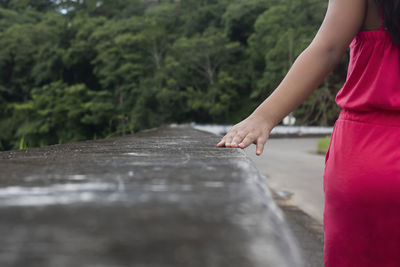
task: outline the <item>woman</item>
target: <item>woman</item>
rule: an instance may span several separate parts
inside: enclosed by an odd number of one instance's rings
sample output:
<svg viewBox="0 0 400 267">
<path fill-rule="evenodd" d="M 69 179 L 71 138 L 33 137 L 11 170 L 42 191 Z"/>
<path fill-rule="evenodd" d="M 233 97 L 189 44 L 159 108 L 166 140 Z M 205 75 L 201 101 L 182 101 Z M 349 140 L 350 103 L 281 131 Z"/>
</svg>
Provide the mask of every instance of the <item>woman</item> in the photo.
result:
<svg viewBox="0 0 400 267">
<path fill-rule="evenodd" d="M 256 145 L 256 154 L 260 155 L 272 129 L 287 115 L 303 102 L 333 69 L 341 59 L 350 44 L 350 59 L 347 80 L 335 99 L 342 110 L 335 124 L 329 148 L 325 158 L 324 187 L 325 198 L 324 219 L 325 240 L 324 245 L 325 267 L 350 266 L 374 266 L 385 267 L 400 266 L 400 47 L 400 0 L 330 0 L 325 18 L 317 34 L 311 44 L 298 58 L 284 79 L 274 92 L 247 118 L 232 128 L 217 145 L 221 147 L 245 148 L 254 142 Z"/>
</svg>

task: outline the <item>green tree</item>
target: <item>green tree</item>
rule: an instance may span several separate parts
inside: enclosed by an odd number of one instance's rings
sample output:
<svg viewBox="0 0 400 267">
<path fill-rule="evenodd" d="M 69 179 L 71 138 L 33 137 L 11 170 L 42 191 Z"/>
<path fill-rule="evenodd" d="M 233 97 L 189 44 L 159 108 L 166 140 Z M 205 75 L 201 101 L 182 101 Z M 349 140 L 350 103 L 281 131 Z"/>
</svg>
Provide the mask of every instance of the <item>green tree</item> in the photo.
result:
<svg viewBox="0 0 400 267">
<path fill-rule="evenodd" d="M 322 19 L 327 3 L 314 0 L 144 0 L 118 0 L 114 1 L 72 0 L 53 1 L 49 0 L 2 0 L 0 4 L 0 149 L 35 146 L 129 133 L 171 122 L 234 123 L 248 115 L 255 106 L 272 92 L 290 67 L 293 61 L 312 39 Z M 294 112 L 298 122 L 306 124 L 331 124 L 337 111 L 332 99 L 344 80 L 346 65 L 344 60 L 338 68 L 310 98 Z"/>
<path fill-rule="evenodd" d="M 192 110 L 196 111 L 198 120 L 206 120 L 210 115 L 212 117 L 221 113 L 218 108 L 214 110 L 214 106 L 219 101 L 220 95 L 225 93 L 219 90 L 222 83 L 218 83 L 218 72 L 223 69 L 231 56 L 239 51 L 240 47 L 239 43 L 235 42 L 230 42 L 221 30 L 211 27 L 206 30 L 203 34 L 196 35 L 190 38 L 184 37 L 177 40 L 173 47 L 173 54 L 176 61 L 175 65 L 180 65 L 181 75 L 176 81 L 179 83 L 182 90 L 186 90 L 186 95 Z M 227 73 L 224 73 L 224 78 L 227 79 Z M 232 90 L 232 96 L 237 95 Z"/>
<path fill-rule="evenodd" d="M 235 1 L 228 6 L 226 12 L 223 14 L 222 19 L 226 33 L 229 38 L 234 41 L 238 41 L 243 44 L 247 44 L 247 40 L 252 32 L 254 31 L 254 24 L 259 15 L 265 11 L 272 5 L 278 1 L 264 0 L 249 0 L 247 1 Z"/>
<path fill-rule="evenodd" d="M 31 100 L 21 104 L 14 104 L 13 120 L 18 122 L 19 126 L 15 134 L 14 148 L 18 141 L 23 138 L 29 147 L 83 140 L 93 137 L 94 133 L 98 133 L 99 137 L 109 135 L 112 131 L 113 124 L 112 121 L 114 113 L 114 105 L 110 96 L 107 92 L 96 92 L 88 89 L 82 84 L 68 86 L 60 82 L 57 82 L 32 90 Z M 109 125 L 108 129 L 103 128 L 100 132 L 98 127 L 102 128 L 103 125 Z"/>
<path fill-rule="evenodd" d="M 255 30 L 249 39 L 250 54 L 253 62 L 256 83 L 252 96 L 257 99 L 263 99 L 273 91 L 287 72 L 295 58 L 306 48 L 313 38 L 323 18 L 323 11 L 326 7 L 326 3 L 312 0 L 295 1 L 291 0 L 282 0 L 280 3 L 271 7 L 258 17 L 255 23 Z M 256 70 L 262 70 L 261 73 Z"/>
</svg>

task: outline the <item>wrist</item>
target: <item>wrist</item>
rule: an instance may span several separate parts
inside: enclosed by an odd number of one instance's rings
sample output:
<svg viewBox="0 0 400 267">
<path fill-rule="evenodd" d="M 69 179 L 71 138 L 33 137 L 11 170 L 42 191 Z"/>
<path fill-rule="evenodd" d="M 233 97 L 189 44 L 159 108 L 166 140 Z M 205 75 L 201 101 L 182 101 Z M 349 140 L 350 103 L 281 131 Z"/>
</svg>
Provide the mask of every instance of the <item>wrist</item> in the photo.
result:
<svg viewBox="0 0 400 267">
<path fill-rule="evenodd" d="M 271 118 L 269 118 L 263 114 L 259 110 L 255 110 L 249 117 L 249 118 L 253 119 L 259 123 L 264 126 L 265 130 L 268 131 L 269 134 L 276 125 Z"/>
</svg>

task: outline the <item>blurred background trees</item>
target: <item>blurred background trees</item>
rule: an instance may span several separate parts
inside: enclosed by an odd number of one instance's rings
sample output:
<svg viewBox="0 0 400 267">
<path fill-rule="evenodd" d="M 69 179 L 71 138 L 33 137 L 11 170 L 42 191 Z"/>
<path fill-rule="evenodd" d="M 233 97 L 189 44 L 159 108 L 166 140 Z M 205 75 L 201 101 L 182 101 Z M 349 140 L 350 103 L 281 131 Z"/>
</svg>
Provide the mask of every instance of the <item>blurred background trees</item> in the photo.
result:
<svg viewBox="0 0 400 267">
<path fill-rule="evenodd" d="M 14 148 L 38 146 L 126 134 L 172 122 L 226 123 L 232 124 L 245 117 L 275 89 L 295 59 L 312 40 L 323 18 L 327 3 L 315 0 L 110 0 L 0 0 L 0 151 Z M 334 96 L 344 82 L 346 65 L 344 60 L 311 97 L 294 112 L 298 123 L 305 125 L 332 125 L 339 111 L 334 102 Z"/>
</svg>

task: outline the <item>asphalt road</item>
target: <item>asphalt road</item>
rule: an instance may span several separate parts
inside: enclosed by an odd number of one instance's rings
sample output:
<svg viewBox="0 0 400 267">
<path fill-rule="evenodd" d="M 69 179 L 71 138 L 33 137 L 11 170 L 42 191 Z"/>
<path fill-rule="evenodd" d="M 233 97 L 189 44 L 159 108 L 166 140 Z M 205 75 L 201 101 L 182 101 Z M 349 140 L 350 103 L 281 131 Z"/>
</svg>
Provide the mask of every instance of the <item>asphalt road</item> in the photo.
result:
<svg viewBox="0 0 400 267">
<path fill-rule="evenodd" d="M 318 138 L 272 138 L 267 141 L 264 152 L 261 156 L 255 156 L 255 146 L 253 145 L 245 150 L 247 154 L 255 163 L 262 174 L 268 177 L 267 182 L 270 188 L 278 193 L 282 193 L 284 197 L 288 197 L 290 201 L 300 209 L 322 224 L 323 220 L 323 208 L 324 204 L 323 185 L 324 155 L 315 154 Z"/>
</svg>

